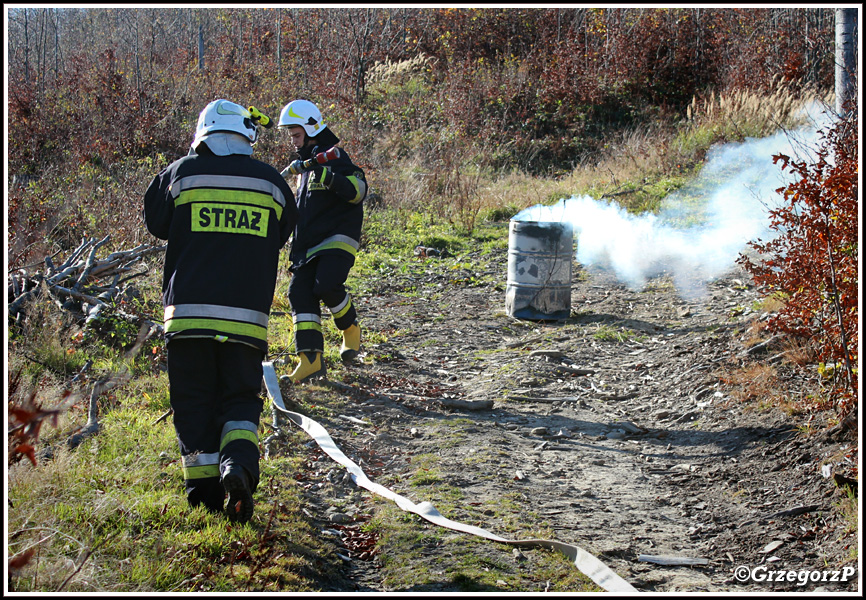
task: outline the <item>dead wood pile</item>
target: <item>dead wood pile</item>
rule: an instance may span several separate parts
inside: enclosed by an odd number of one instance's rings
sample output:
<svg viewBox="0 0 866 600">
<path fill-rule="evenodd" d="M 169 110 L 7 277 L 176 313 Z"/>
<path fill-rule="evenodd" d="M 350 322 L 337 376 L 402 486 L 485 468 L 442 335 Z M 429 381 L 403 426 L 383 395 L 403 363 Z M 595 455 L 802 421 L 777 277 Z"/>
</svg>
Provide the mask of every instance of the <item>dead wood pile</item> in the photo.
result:
<svg viewBox="0 0 866 600">
<path fill-rule="evenodd" d="M 48 293 L 58 306 L 65 310 L 81 312 L 88 322 L 99 317 L 102 311 L 115 300 L 125 296 L 134 297 L 137 293 L 128 282 L 147 273 L 147 268 L 136 270 L 144 257 L 164 251 L 166 246 L 140 245 L 132 249 L 112 253 L 102 258 L 98 257 L 98 251 L 110 241 L 110 234 L 99 240 L 86 238 L 61 264 L 56 265 L 51 255 L 44 258 L 44 270 L 31 272 L 22 268 L 8 274 L 8 298 L 13 299 L 7 307 L 10 321 L 19 321 L 24 315 L 28 301 L 40 293 Z"/>
</svg>

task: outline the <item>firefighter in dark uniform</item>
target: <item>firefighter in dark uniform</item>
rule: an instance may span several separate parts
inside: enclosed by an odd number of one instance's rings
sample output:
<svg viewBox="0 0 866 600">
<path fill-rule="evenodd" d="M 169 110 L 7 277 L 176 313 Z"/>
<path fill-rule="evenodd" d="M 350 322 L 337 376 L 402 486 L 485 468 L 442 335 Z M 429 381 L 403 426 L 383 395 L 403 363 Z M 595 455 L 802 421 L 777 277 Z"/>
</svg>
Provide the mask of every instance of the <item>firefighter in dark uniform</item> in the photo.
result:
<svg viewBox="0 0 866 600">
<path fill-rule="evenodd" d="M 247 523 L 253 514 L 253 496 L 259 481 L 259 452 L 257 432 L 263 403 L 260 395 L 263 376 L 262 362 L 268 351 L 267 334 L 269 314 L 274 294 L 280 250 L 287 242 L 297 222 L 297 211 L 292 191 L 276 168 L 251 157 L 259 129 L 248 109 L 224 99 L 212 102 L 201 112 L 189 154 L 168 166 L 154 178 L 144 196 L 144 216 L 148 231 L 159 239 L 167 240 L 163 280 L 164 321 L 171 408 L 181 454 L 185 489 L 190 505 L 226 513 L 232 521 Z"/>
<path fill-rule="evenodd" d="M 347 153 L 337 146 L 339 139 L 324 122 L 317 106 L 306 100 L 296 100 L 283 107 L 277 127 L 288 132 L 299 158 L 291 163 L 281 174 L 288 179 L 296 176 L 299 220 L 292 239 L 290 255 L 292 278 L 288 292 L 294 323 L 295 349 L 299 357 L 298 365 L 289 376 L 294 383 L 301 383 L 326 374 L 326 366 L 323 358 L 324 344 L 321 316 L 321 302 L 328 308 L 342 336 L 340 355 L 342 360 L 348 362 L 356 357 L 360 349 L 361 332 L 355 307 L 344 284 L 354 263 L 360 240 L 363 220 L 363 201 L 368 191 L 363 171 L 353 163 Z M 310 159 L 335 147 L 337 156 L 322 163 Z"/>
</svg>

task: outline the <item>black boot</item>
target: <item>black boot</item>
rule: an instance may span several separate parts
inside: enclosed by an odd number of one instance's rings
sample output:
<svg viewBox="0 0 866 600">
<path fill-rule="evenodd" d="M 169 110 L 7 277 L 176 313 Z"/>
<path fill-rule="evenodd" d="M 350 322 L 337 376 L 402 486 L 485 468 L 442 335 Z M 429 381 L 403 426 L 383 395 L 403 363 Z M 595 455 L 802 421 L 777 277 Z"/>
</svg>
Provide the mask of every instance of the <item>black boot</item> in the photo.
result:
<svg viewBox="0 0 866 600">
<path fill-rule="evenodd" d="M 228 502 L 225 511 L 230 521 L 243 524 L 249 521 L 253 514 L 254 505 L 250 486 L 249 477 L 245 469 L 239 466 L 232 466 L 222 475 L 222 484 L 228 494 Z"/>
</svg>

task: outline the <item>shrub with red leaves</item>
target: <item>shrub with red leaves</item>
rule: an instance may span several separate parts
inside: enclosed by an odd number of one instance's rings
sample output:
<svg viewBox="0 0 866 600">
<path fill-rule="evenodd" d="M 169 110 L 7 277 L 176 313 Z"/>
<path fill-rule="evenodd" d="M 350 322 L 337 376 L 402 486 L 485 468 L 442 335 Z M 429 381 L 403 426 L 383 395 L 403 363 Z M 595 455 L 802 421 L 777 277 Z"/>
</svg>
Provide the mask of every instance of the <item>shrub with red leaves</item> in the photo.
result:
<svg viewBox="0 0 866 600">
<path fill-rule="evenodd" d="M 840 415 L 852 415 L 857 403 L 858 293 L 858 154 L 856 113 L 838 121 L 824 134 L 822 143 L 813 162 L 796 161 L 785 155 L 775 156 L 773 160 L 795 176 L 796 181 L 779 190 L 783 198 L 782 206 L 770 212 L 771 228 L 780 234 L 769 242 L 754 242 L 750 244 L 762 257 L 754 261 L 742 256 L 740 262 L 769 295 L 775 295 L 785 300 L 784 306 L 767 323 L 771 331 L 787 333 L 810 340 L 825 365 L 834 365 L 834 369 L 824 369 L 823 374 L 835 373 L 830 395 Z"/>
</svg>

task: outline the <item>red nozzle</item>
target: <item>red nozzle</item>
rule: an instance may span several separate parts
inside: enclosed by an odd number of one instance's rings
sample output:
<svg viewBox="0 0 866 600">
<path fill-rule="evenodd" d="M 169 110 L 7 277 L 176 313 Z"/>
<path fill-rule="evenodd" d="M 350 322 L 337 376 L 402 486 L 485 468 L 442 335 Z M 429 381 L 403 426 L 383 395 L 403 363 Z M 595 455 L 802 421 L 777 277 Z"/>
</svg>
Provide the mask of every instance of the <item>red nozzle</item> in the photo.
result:
<svg viewBox="0 0 866 600">
<path fill-rule="evenodd" d="M 323 164 L 331 160 L 337 159 L 340 155 L 339 149 L 336 146 L 324 152 L 320 153 L 315 156 L 316 160 L 319 164 Z"/>
</svg>

